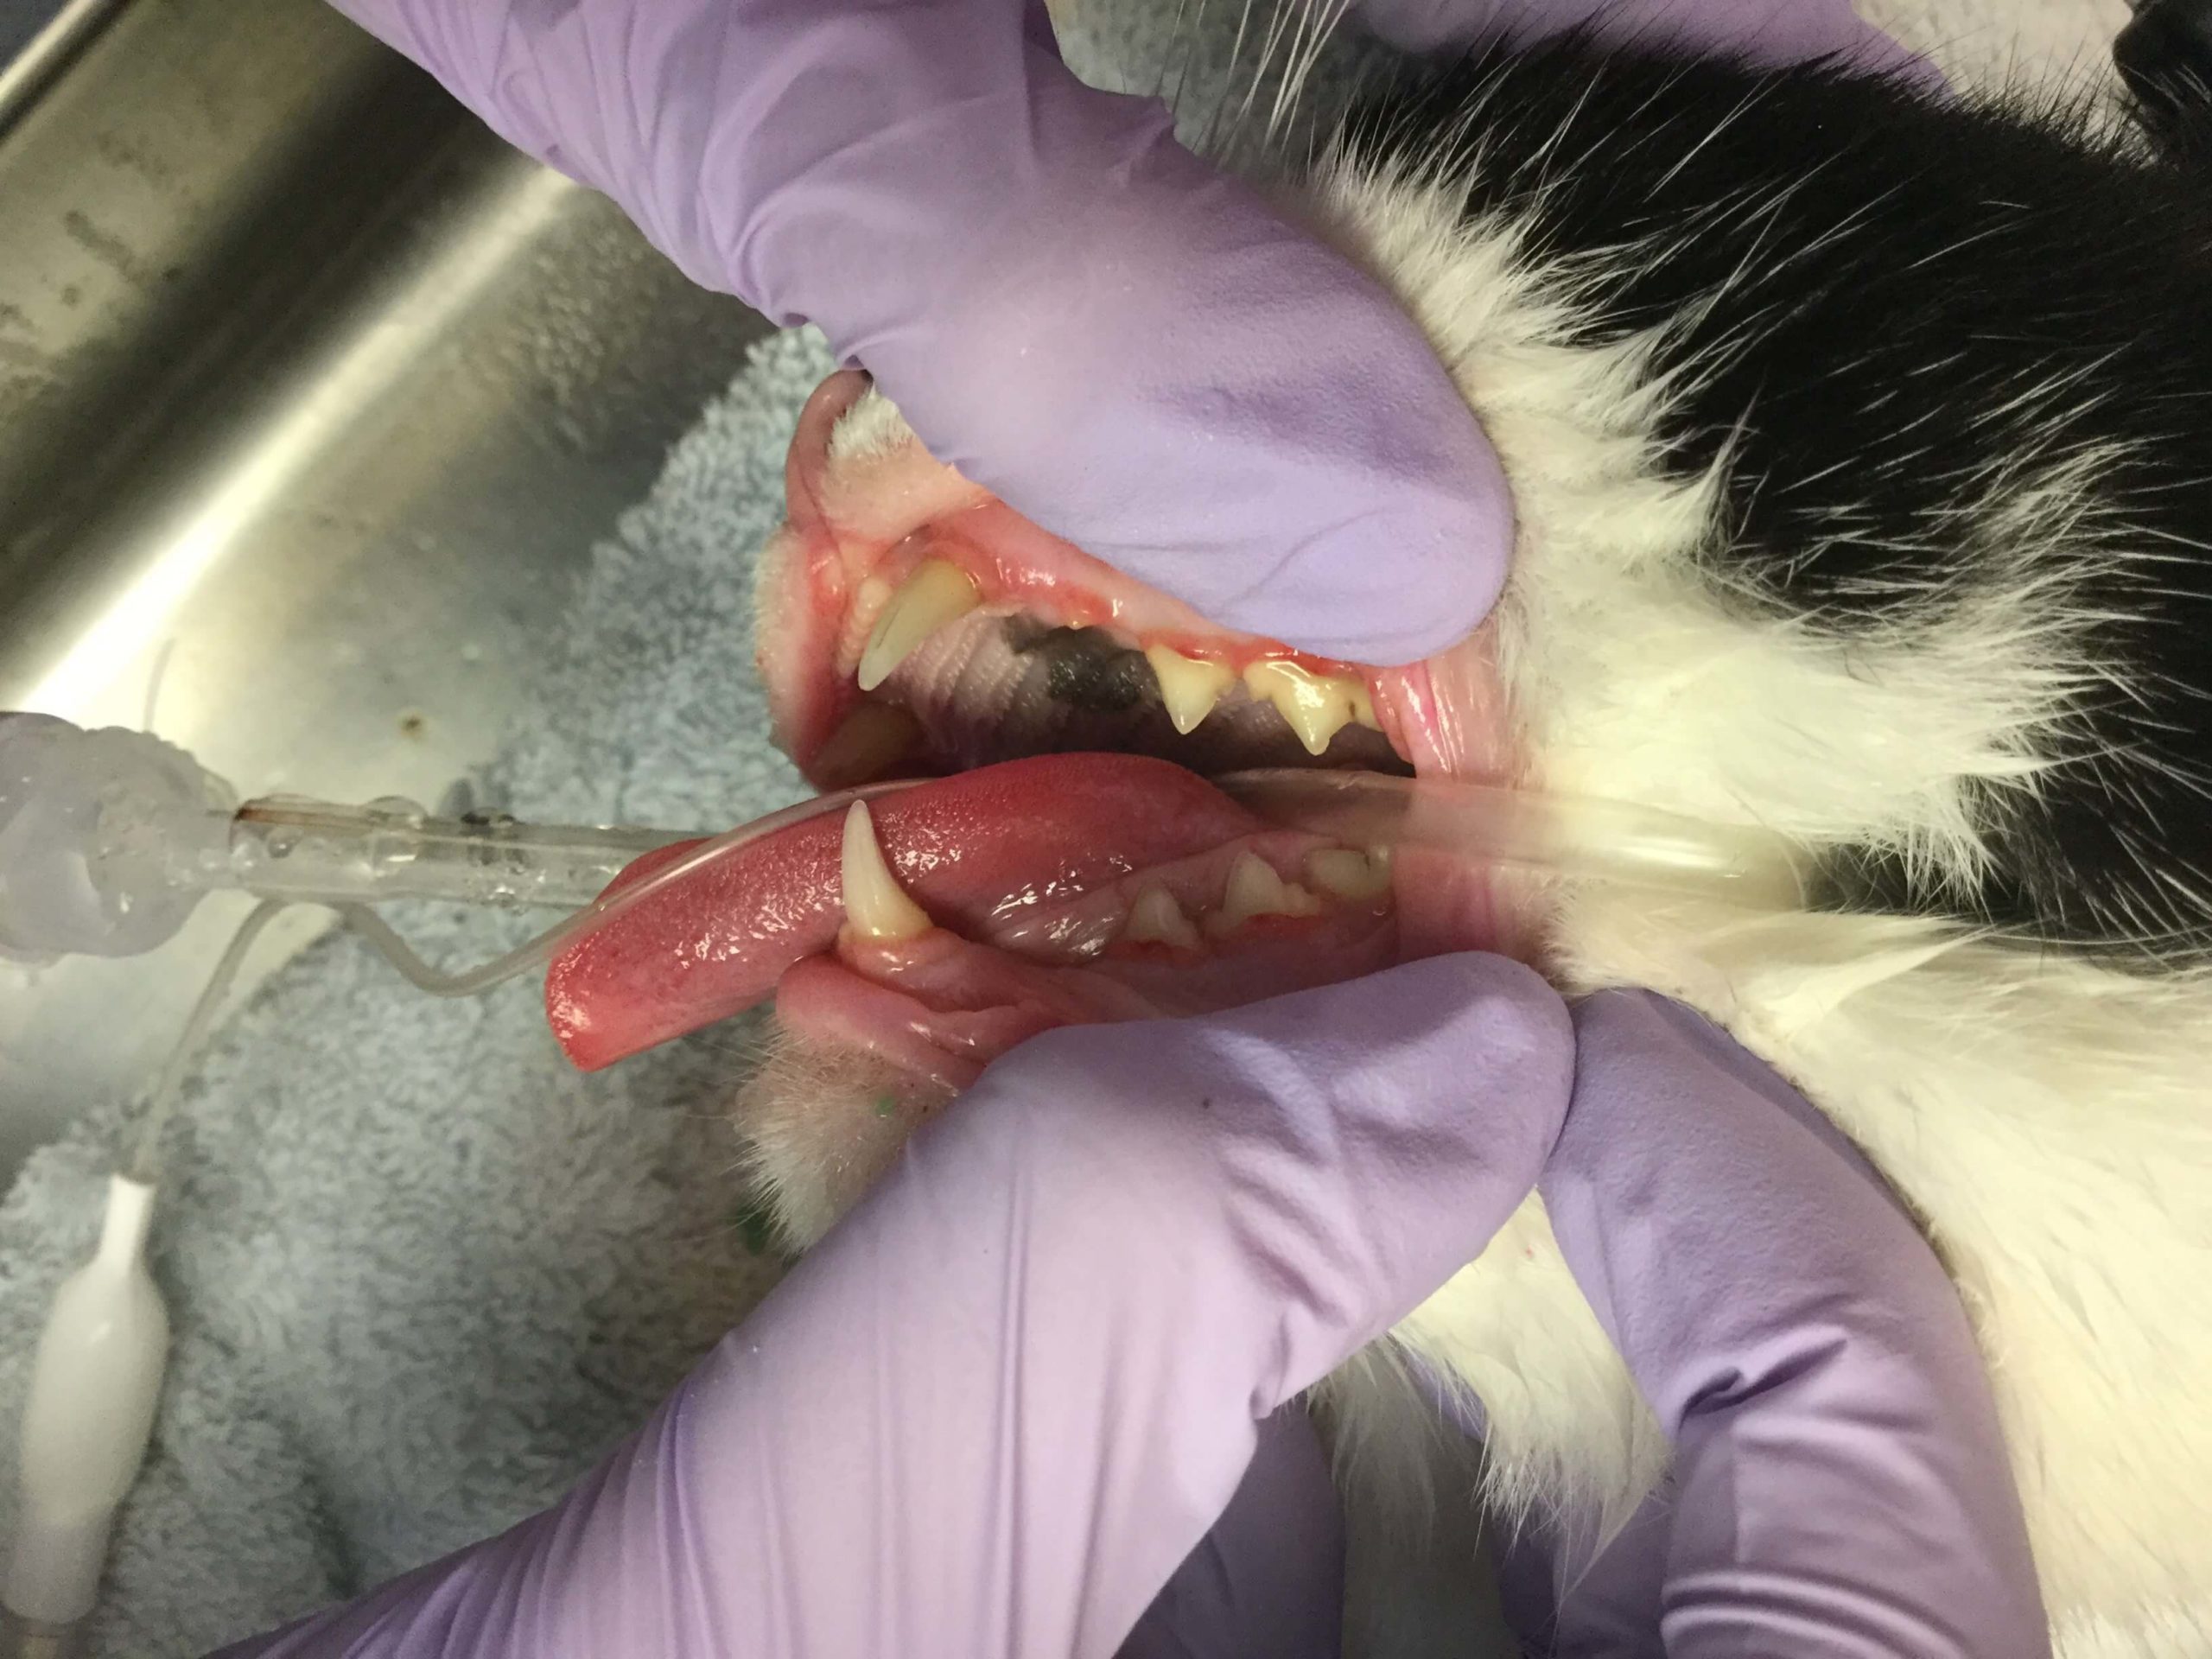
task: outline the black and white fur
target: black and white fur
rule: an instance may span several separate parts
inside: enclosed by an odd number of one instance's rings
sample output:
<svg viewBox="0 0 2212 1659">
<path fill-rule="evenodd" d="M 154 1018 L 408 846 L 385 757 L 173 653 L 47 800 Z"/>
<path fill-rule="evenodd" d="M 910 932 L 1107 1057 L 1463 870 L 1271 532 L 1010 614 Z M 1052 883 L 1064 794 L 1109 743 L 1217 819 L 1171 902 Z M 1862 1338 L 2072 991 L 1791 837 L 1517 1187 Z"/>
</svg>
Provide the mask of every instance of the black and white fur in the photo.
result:
<svg viewBox="0 0 2212 1659">
<path fill-rule="evenodd" d="M 1428 333 L 1503 459 L 1521 517 L 1514 575 L 1497 622 L 1511 711 L 1540 784 L 1783 830 L 1821 855 L 1828 890 L 1809 911 L 1764 918 L 1592 890 L 1561 895 L 1553 939 L 1566 985 L 1648 984 L 1700 1007 L 1794 1079 L 1871 1154 L 1924 1217 L 1980 1324 L 2012 1439 L 2059 1651 L 2067 1657 L 2212 1654 L 2212 175 L 2056 104 L 1951 101 L 1829 66 L 1771 73 L 1571 42 L 1408 71 L 1284 196 L 1395 290 Z M 1396 1332 L 1396 1342 L 1480 1395 L 1491 1425 L 1484 1501 L 1602 1533 L 1660 1476 L 1666 1449 L 1530 1202 L 1500 1240 Z M 1338 1378 L 1336 1403 L 1357 1467 L 1389 1471 L 1428 1433 L 1382 1363 Z"/>
</svg>

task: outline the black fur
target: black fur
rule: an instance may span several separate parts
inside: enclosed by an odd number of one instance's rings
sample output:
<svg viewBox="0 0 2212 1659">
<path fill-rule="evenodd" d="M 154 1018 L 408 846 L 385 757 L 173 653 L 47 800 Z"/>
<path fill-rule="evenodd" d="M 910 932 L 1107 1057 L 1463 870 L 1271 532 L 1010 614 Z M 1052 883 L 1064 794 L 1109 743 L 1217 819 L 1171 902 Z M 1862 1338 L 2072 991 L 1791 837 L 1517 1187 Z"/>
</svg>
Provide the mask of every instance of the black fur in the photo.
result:
<svg viewBox="0 0 2212 1659">
<path fill-rule="evenodd" d="M 1834 861 L 1837 902 L 1963 916 L 2032 938 L 2167 965 L 2212 959 L 2212 189 L 2192 160 L 2212 130 L 2212 100 L 2183 106 L 2158 130 L 2170 151 L 2098 130 L 2083 110 L 1954 101 L 1821 66 L 1774 73 L 1565 43 L 1434 68 L 1354 117 L 1361 149 L 1432 162 L 1442 144 L 1482 157 L 1465 172 L 1470 216 L 1503 211 L 1535 223 L 1543 251 L 1592 257 L 1600 334 L 1675 324 L 1671 354 L 1691 384 L 1669 432 L 1674 463 L 1695 474 L 1732 446 L 1729 536 L 1715 574 L 1747 604 L 1784 609 L 1840 634 L 1934 618 L 1980 583 L 2008 580 L 1999 550 L 1975 544 L 1975 522 L 1996 481 L 2031 476 L 2073 455 L 2103 454 L 2093 508 L 2096 540 L 2128 558 L 2075 569 L 2075 605 L 2094 613 L 2092 654 L 2112 675 L 2074 696 L 2063 760 L 2035 792 L 1988 790 L 1980 803 L 1996 865 L 1974 892 L 1938 886 L 1872 847 Z"/>
</svg>

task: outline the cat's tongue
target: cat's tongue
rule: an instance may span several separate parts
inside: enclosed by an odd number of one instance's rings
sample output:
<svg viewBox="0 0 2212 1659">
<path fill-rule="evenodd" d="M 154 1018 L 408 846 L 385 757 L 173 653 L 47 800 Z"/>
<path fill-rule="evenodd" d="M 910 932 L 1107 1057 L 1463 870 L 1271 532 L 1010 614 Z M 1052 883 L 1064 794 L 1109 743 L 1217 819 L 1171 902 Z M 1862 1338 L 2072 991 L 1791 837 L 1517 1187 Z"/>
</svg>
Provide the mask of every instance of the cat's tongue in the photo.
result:
<svg viewBox="0 0 2212 1659">
<path fill-rule="evenodd" d="M 901 884 L 940 925 L 969 932 L 1032 906 L 1054 903 L 1132 873 L 1206 852 L 1261 828 L 1256 819 L 1195 774 L 1160 760 L 1116 753 L 1047 755 L 982 767 L 874 799 L 870 807 L 880 846 Z M 555 959 L 545 982 L 548 1019 L 565 1053 L 581 1069 L 594 1070 L 761 1002 L 792 965 L 832 949 L 843 918 L 840 869 L 842 814 L 827 810 L 744 844 L 621 914 Z M 639 880 L 699 843 L 668 847 L 634 863 L 609 890 Z"/>
</svg>

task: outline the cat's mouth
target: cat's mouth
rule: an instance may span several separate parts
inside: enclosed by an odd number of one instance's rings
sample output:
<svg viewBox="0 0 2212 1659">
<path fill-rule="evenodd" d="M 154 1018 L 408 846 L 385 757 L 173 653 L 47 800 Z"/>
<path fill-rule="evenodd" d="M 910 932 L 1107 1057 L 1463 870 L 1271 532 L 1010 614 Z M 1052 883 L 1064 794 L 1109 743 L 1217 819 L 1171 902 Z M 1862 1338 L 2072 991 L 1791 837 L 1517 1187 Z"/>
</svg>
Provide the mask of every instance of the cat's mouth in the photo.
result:
<svg viewBox="0 0 2212 1659">
<path fill-rule="evenodd" d="M 834 791 L 895 778 L 926 780 L 874 801 L 870 822 L 829 809 L 748 844 L 645 902 L 562 957 L 548 977 L 548 1014 L 570 1058 L 594 1069 L 775 995 L 779 1023 L 817 1047 L 856 1051 L 938 1092 L 964 1087 L 997 1052 L 1051 1025 L 1208 1011 L 1359 974 L 1415 954 L 1500 944 L 1499 908 L 1485 879 L 1262 823 L 1205 780 L 1232 770 L 1294 765 L 1496 778 L 1505 770 L 1483 640 L 1402 670 L 1332 662 L 1214 627 L 1179 602 L 1119 576 L 929 458 L 859 375 L 825 381 L 803 412 L 787 464 L 788 524 L 762 558 L 759 653 L 779 742 L 817 786 Z"/>
</svg>

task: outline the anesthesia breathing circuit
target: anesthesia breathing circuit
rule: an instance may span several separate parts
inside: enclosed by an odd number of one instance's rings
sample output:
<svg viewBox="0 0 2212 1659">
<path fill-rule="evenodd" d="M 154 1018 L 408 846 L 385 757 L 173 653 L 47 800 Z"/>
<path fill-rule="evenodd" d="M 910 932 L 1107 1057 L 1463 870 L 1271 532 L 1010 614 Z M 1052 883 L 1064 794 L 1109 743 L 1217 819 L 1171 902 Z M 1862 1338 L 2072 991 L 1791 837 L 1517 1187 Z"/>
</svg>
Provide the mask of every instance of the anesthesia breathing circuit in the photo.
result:
<svg viewBox="0 0 2212 1659">
<path fill-rule="evenodd" d="M 93 1607 L 115 1516 L 144 1457 L 168 1349 L 168 1316 L 146 1262 L 163 1129 L 190 1065 L 256 936 L 283 905 L 328 906 L 416 988 L 436 996 L 470 996 L 537 969 L 618 916 L 753 841 L 914 784 L 883 782 L 817 798 L 722 834 L 526 824 L 499 814 L 440 818 L 398 798 L 353 806 L 276 795 L 248 801 L 181 750 L 148 734 L 117 728 L 87 731 L 46 715 L 0 713 L 0 957 L 40 963 L 70 955 L 120 957 L 153 950 L 174 937 L 207 893 L 238 890 L 261 899 L 219 962 L 144 1109 L 128 1162 L 112 1175 L 95 1254 L 59 1288 L 35 1358 L 22 1432 L 16 1526 L 0 1581 L 0 1611 L 15 1620 L 13 1652 L 58 1652 Z M 1804 901 L 1802 866 L 1792 843 L 1764 831 L 1693 822 L 1639 806 L 1363 772 L 1270 768 L 1207 780 L 1262 822 L 1395 850 L 1412 846 L 1548 878 L 1598 880 L 1720 899 L 1751 910 L 1789 909 Z M 498 959 L 456 972 L 425 963 L 372 907 L 399 899 L 564 912 L 554 925 Z M 611 888 L 628 866 L 682 843 L 639 879 Z"/>
</svg>

